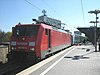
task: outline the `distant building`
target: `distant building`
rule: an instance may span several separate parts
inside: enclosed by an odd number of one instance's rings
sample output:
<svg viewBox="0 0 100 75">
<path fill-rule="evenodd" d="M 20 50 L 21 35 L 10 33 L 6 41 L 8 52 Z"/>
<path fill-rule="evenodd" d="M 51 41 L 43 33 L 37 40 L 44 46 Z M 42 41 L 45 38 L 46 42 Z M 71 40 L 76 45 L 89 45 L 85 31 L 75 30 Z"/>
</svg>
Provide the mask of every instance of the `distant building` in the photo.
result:
<svg viewBox="0 0 100 75">
<path fill-rule="evenodd" d="M 50 18 L 45 15 L 40 16 L 38 17 L 38 21 L 42 23 L 42 22 L 54 27 L 61 29 L 61 21 L 56 19 Z"/>
</svg>

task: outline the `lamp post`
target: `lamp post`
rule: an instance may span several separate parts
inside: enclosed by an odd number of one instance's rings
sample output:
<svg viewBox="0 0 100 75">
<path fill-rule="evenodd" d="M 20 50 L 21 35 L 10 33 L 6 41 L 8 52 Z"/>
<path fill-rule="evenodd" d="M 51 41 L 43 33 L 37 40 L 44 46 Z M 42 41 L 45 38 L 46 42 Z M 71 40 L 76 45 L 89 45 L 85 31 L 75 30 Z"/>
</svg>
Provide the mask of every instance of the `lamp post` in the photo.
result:
<svg viewBox="0 0 100 75">
<path fill-rule="evenodd" d="M 99 14 L 100 12 L 100 10 L 96 9 L 97 10 L 87 12 L 92 14 L 93 12 L 96 16 L 96 22 L 95 20 L 96 25 L 94 26 L 95 30 L 95 34 L 94 32 L 95 36 L 95 39 L 94 37 L 95 41 L 95 52 L 97 52 L 97 18 L 98 20 L 97 14 Z"/>
<path fill-rule="evenodd" d="M 96 21 L 91 21 L 88 23 L 94 23 L 94 28 L 95 26 Z M 97 21 L 97 23 L 100 23 L 100 21 Z"/>
<path fill-rule="evenodd" d="M 94 43 L 93 43 L 95 46 L 96 48 L 96 40 L 95 42 L 96 38 L 96 34 L 95 36 L 96 32 L 96 26 L 95 25 L 96 21 L 91 21 L 88 23 L 93 23 L 94 25 L 94 41 L 93 39 Z M 99 21 L 96 22 L 99 23 Z M 96 52 L 96 49 L 95 50 Z"/>
</svg>

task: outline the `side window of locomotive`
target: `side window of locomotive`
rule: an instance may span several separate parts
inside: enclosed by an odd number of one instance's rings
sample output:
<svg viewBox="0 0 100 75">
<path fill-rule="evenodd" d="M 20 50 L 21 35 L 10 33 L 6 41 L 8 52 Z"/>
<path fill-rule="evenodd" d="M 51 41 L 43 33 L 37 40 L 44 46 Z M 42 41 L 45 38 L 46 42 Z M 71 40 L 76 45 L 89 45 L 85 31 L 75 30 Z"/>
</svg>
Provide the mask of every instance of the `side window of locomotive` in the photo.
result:
<svg viewBox="0 0 100 75">
<path fill-rule="evenodd" d="M 17 30 L 16 32 L 16 27 L 12 27 L 12 36 L 16 36 Z"/>
<path fill-rule="evenodd" d="M 45 35 L 48 35 L 48 29 L 45 29 Z"/>
</svg>

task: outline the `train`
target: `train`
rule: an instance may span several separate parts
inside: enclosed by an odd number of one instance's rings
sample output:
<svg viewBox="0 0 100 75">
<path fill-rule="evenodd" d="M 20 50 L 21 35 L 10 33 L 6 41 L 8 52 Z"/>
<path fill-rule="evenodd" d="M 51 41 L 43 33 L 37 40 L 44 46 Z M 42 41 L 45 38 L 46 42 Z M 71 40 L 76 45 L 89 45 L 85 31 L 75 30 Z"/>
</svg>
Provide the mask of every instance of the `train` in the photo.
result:
<svg viewBox="0 0 100 75">
<path fill-rule="evenodd" d="M 67 32 L 63 30 L 61 30 L 61 21 L 55 19 L 49 18 L 45 15 L 42 16 L 40 16 L 38 20 L 34 19 L 33 20 L 37 23 L 33 24 L 35 23 L 29 24 L 22 24 L 20 23 L 18 24 L 14 27 L 12 27 L 12 35 L 10 39 L 10 50 L 11 50 L 8 55 L 9 57 L 9 59 L 20 60 L 24 60 L 22 59 L 32 61 L 45 59 L 47 56 L 52 54 L 58 51 L 68 47 L 72 45 L 72 38 L 73 38 L 71 34 L 72 33 Z"/>
</svg>

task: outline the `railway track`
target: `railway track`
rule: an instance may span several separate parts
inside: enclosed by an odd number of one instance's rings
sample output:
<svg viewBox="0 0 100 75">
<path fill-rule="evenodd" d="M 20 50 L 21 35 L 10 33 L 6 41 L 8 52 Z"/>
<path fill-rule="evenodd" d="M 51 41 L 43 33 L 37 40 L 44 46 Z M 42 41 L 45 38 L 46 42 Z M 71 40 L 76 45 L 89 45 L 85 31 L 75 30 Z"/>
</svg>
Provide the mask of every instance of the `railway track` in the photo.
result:
<svg viewBox="0 0 100 75">
<path fill-rule="evenodd" d="M 31 62 L 22 61 L 18 62 L 10 61 L 10 62 L 3 64 L 0 65 L 0 75 L 14 75 L 27 68 L 39 62 L 33 62 L 35 63 Z M 56 54 L 56 53 L 55 52 L 55 54 Z M 44 60 L 45 60 L 45 59 L 44 58 Z M 41 61 L 42 61 L 42 60 L 41 59 Z"/>
<path fill-rule="evenodd" d="M 19 72 L 31 66 L 32 65 L 34 64 L 30 63 L 32 64 L 26 63 L 24 61 L 24 64 L 20 62 L 20 63 L 13 62 L 9 62 L 0 66 L 0 75 L 14 75 Z"/>
</svg>

